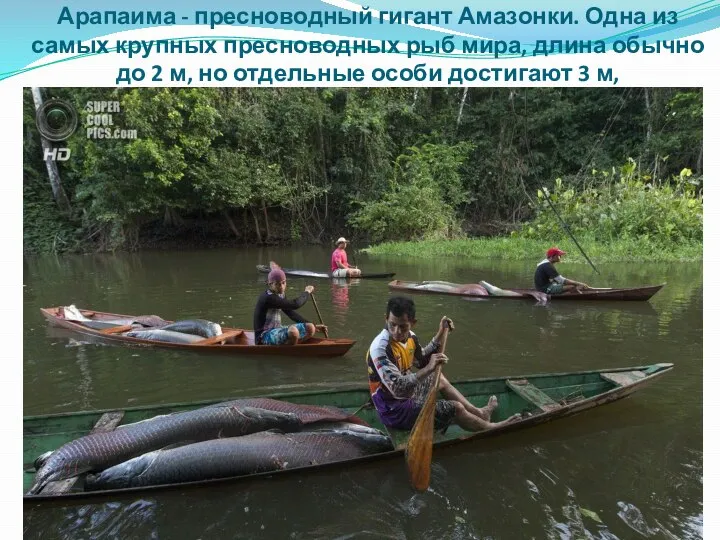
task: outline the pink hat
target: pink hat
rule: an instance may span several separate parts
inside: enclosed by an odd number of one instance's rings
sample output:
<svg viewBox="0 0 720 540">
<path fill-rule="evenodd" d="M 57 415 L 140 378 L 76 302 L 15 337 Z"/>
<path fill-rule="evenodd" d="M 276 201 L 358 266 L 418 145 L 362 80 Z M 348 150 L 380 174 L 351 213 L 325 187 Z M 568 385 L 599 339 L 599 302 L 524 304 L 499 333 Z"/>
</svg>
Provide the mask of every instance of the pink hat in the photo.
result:
<svg viewBox="0 0 720 540">
<path fill-rule="evenodd" d="M 269 273 L 268 278 L 268 282 L 272 283 L 273 282 L 280 282 L 286 280 L 286 276 L 284 272 L 281 268 L 277 267 L 272 269 Z"/>
</svg>

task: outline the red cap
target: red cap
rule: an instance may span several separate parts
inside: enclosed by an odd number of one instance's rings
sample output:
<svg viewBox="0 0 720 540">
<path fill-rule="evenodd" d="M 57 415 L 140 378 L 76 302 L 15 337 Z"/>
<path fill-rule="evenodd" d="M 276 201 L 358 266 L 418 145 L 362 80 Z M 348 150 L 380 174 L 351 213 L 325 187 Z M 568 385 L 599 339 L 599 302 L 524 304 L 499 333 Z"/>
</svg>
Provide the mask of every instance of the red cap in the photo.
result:
<svg viewBox="0 0 720 540">
<path fill-rule="evenodd" d="M 561 256 L 566 254 L 566 252 L 557 247 L 551 247 L 551 248 L 547 250 L 546 254 L 547 258 L 550 258 L 554 256 Z"/>
</svg>

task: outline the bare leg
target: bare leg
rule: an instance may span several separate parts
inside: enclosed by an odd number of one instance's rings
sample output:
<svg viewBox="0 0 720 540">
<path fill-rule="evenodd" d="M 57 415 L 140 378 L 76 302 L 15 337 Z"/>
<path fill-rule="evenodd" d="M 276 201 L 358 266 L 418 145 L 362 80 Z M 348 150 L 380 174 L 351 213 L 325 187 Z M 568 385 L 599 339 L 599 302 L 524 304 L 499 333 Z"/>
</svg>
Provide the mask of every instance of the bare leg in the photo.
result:
<svg viewBox="0 0 720 540">
<path fill-rule="evenodd" d="M 447 399 L 461 403 L 468 412 L 484 420 L 489 420 L 493 410 L 497 407 L 497 400 L 495 397 L 494 405 L 491 406 L 492 398 L 489 400 L 487 405 L 481 409 L 475 406 L 456 389 L 452 386 L 442 373 L 439 388 L 443 395 Z"/>
<path fill-rule="evenodd" d="M 299 337 L 299 331 L 294 325 L 289 327 L 288 332 L 288 338 L 286 344 L 290 345 L 294 345 L 298 343 Z"/>
<path fill-rule="evenodd" d="M 564 285 L 563 288 L 563 292 L 576 292 L 581 293 L 582 289 L 578 286 L 574 285 Z"/>
<path fill-rule="evenodd" d="M 482 431 L 507 425 L 515 422 L 521 419 L 521 415 L 517 414 L 513 415 L 507 419 L 500 422 L 489 422 L 471 413 L 459 402 L 454 402 L 456 411 L 455 423 L 465 430 L 473 432 Z"/>
<path fill-rule="evenodd" d="M 300 342 L 304 342 L 313 337 L 316 331 L 316 326 L 312 323 L 305 323 L 306 333 L 305 337 Z M 299 336 L 299 332 L 298 330 L 298 334 Z"/>
<path fill-rule="evenodd" d="M 487 405 L 478 409 L 482 412 L 481 417 L 486 420 L 490 421 L 492 416 L 493 411 L 497 408 L 498 404 L 497 396 L 493 395 L 489 399 Z"/>
</svg>

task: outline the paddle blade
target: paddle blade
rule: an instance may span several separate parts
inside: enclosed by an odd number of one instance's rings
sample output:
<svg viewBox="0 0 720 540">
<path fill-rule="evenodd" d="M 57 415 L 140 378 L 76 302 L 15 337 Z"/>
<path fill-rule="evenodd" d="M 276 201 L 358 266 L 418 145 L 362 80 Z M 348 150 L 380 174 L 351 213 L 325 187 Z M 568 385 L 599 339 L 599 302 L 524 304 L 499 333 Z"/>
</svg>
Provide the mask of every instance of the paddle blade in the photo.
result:
<svg viewBox="0 0 720 540">
<path fill-rule="evenodd" d="M 413 487 L 420 491 L 424 491 L 428 488 L 430 481 L 430 471 L 434 428 L 435 410 L 437 391 L 433 389 L 427 399 L 418 417 L 412 430 L 406 447 L 405 456 Z"/>
</svg>

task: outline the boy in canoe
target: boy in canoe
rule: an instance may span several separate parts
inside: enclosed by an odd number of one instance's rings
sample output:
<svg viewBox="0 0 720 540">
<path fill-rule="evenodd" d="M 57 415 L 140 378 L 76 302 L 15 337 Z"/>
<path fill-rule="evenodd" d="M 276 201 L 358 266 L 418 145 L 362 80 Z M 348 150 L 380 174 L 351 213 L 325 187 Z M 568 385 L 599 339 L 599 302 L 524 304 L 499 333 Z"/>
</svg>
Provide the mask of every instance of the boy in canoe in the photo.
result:
<svg viewBox="0 0 720 540">
<path fill-rule="evenodd" d="M 436 374 L 435 369 L 438 365 L 447 363 L 448 359 L 446 355 L 438 351 L 444 335 L 453 324 L 446 316 L 441 319 L 438 332 L 426 346 L 422 347 L 412 328 L 416 324 L 414 300 L 399 296 L 391 298 L 386 306 L 386 328 L 373 340 L 366 357 L 371 397 L 381 421 L 390 428 L 402 430 L 411 430 L 430 391 L 434 386 Z M 473 405 L 441 374 L 439 390 L 446 399 L 437 399 L 435 413 L 435 429 L 443 431 L 453 422 L 468 431 L 480 431 L 501 426 L 519 420 L 519 414 L 500 422 L 491 422 L 491 416 L 497 405 L 497 398 L 493 395 L 485 406 L 480 408 Z M 412 372 L 413 365 L 418 371 Z"/>
<path fill-rule="evenodd" d="M 331 276 L 335 278 L 360 277 L 361 271 L 358 267 L 353 267 L 348 264 L 347 255 L 345 248 L 349 242 L 344 237 L 340 237 L 336 242 L 336 248 L 333 252 L 331 258 Z"/>
<path fill-rule="evenodd" d="M 310 285 L 294 300 L 285 299 L 286 281 L 285 272 L 278 266 L 271 262 L 271 270 L 268 276 L 268 288 L 258 297 L 254 314 L 254 332 L 256 345 L 293 345 L 313 337 L 317 329 L 323 330 L 325 326 L 312 324 L 294 310 L 299 308 L 305 304 L 314 290 L 314 287 Z M 297 324 L 282 326 L 281 311 Z"/>
<path fill-rule="evenodd" d="M 560 261 L 561 256 L 567 253 L 557 247 L 552 247 L 546 251 L 546 258 L 537 265 L 534 277 L 535 290 L 548 294 L 553 294 L 557 295 L 568 291 L 579 292 L 589 288 L 588 284 L 566 278 L 559 274 L 554 265 Z"/>
</svg>

